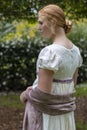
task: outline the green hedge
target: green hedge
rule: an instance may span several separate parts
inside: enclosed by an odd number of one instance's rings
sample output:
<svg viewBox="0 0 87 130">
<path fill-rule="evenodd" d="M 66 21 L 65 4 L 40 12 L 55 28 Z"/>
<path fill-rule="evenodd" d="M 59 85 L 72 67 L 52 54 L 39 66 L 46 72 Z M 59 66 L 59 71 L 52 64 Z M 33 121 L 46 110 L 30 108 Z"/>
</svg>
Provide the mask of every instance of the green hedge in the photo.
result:
<svg viewBox="0 0 87 130">
<path fill-rule="evenodd" d="M 0 43 L 0 90 L 5 90 L 7 91 L 12 90 L 16 91 L 17 90 L 21 90 L 25 88 L 26 86 L 31 85 L 34 79 L 35 79 L 35 75 L 36 63 L 37 57 L 40 50 L 43 46 L 39 40 L 38 41 L 33 39 L 31 39 L 31 41 L 27 42 L 29 41 L 23 41 L 18 43 L 14 43 L 13 45 L 13 42 L 7 43 Z"/>
<path fill-rule="evenodd" d="M 35 78 L 36 74 L 36 62 L 39 51 L 47 44 L 45 40 L 44 42 L 42 39 L 35 40 L 37 39 L 32 39 L 29 41 L 24 41 L 17 43 L 9 42 L 11 43 L 0 43 L 0 90 L 4 90 L 8 91 L 12 90 L 14 91 L 18 90 L 22 90 L 26 88 L 28 85 L 32 85 L 33 82 Z M 87 80 L 87 67 L 86 70 L 82 67 L 79 72 L 78 83 L 83 82 Z M 85 64 L 85 59 L 87 59 L 87 52 L 85 55 L 84 50 L 82 53 L 84 61 Z"/>
<path fill-rule="evenodd" d="M 18 39 L 16 39 L 12 41 L 4 41 L 0 43 L 0 90 L 2 91 L 7 90 L 5 91 L 9 91 L 11 90 L 16 91 L 25 89 L 28 85 L 32 85 L 33 82 L 35 78 L 36 74 L 36 62 L 38 54 L 43 47 L 48 44 L 52 42 L 48 41 L 44 41 L 39 35 L 40 34 L 36 34 L 35 38 L 31 38 L 27 39 L 27 36 L 22 37 L 19 42 Z M 87 29 L 85 29 L 85 28 L 87 24 L 83 24 L 81 25 L 78 24 L 74 26 L 72 31 L 71 32 L 68 36 L 73 42 L 75 44 L 80 48 L 83 59 L 83 66 L 80 68 L 79 73 L 78 79 L 78 83 L 87 82 Z"/>
<path fill-rule="evenodd" d="M 83 59 L 83 63 L 81 69 L 80 67 L 79 72 L 78 83 L 80 83 L 87 82 L 87 51 L 85 50 L 84 49 L 81 53 Z"/>
</svg>

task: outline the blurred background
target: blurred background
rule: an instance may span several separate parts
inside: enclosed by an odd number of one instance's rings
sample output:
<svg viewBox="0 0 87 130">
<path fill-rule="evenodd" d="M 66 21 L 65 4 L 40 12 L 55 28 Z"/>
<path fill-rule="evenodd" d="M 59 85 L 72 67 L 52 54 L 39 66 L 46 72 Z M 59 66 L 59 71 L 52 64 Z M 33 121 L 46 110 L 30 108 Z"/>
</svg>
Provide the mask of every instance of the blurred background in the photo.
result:
<svg viewBox="0 0 87 130">
<path fill-rule="evenodd" d="M 79 47 L 83 58 L 83 64 L 81 68 L 80 69 L 78 79 L 78 84 L 82 83 L 87 81 L 87 9 L 86 4 L 87 6 L 87 0 L 77 0 L 79 1 L 73 0 L 68 0 L 70 1 L 64 0 L 43 0 L 20 0 L 22 1 L 16 0 L 0 0 L 0 90 L 3 91 L 7 91 L 14 90 L 12 91 L 22 90 L 26 88 L 27 86 L 31 85 L 35 78 L 35 65 L 37 58 L 38 54 L 42 48 L 48 44 L 51 44 L 49 40 L 44 40 L 39 34 L 37 28 L 37 13 L 39 9 L 48 4 L 58 4 L 64 11 L 67 19 L 71 20 L 73 23 L 73 27 L 71 31 L 68 35 L 68 36 L 73 42 L 75 44 Z"/>
<path fill-rule="evenodd" d="M 1 113 L 0 117 L 0 121 L 3 121 L 0 125 L 0 130 L 20 130 L 22 121 L 23 114 L 23 110 L 24 106 L 20 104 L 19 97 L 19 93 L 25 89 L 28 87 L 26 86 L 32 85 L 33 82 L 36 76 L 36 63 L 37 57 L 39 53 L 42 48 L 49 44 L 51 44 L 51 41 L 47 39 L 46 40 L 41 37 L 37 29 L 38 23 L 37 24 L 38 10 L 39 10 L 43 7 L 48 4 L 58 4 L 64 11 L 66 18 L 67 19 L 71 20 L 73 24 L 71 32 L 67 35 L 72 42 L 79 47 L 83 59 L 83 63 L 82 66 L 79 70 L 77 89 L 77 91 L 76 95 L 78 99 L 77 103 L 78 103 L 77 107 L 76 116 L 77 126 L 77 130 L 87 130 L 87 107 L 86 103 L 87 99 L 87 0 L 34 0 L 0 0 L 0 113 Z M 14 127 L 11 126 L 12 122 L 9 123 L 4 120 L 7 118 L 3 118 L 3 114 L 7 113 L 8 110 L 10 114 L 10 109 L 14 115 L 9 115 L 15 117 L 13 121 L 15 123 Z M 19 114 L 18 119 L 16 113 L 18 112 Z M 82 110 L 83 111 L 85 112 L 81 114 Z M 18 124 L 20 124 L 20 129 L 18 125 Z M 85 110 L 82 109 L 85 108 Z"/>
</svg>

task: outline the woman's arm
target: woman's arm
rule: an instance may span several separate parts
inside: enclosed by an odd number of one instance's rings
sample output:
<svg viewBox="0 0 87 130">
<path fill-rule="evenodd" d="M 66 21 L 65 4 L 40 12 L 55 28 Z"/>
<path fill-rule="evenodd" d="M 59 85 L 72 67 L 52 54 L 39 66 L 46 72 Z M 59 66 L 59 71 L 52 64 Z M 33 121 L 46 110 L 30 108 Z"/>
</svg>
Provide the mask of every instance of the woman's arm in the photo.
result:
<svg viewBox="0 0 87 130">
<path fill-rule="evenodd" d="M 73 76 L 74 84 L 75 87 L 77 83 L 78 72 L 78 68 L 77 68 Z"/>
<path fill-rule="evenodd" d="M 39 76 L 38 84 L 38 88 L 44 92 L 49 93 L 51 92 L 51 88 L 53 79 L 53 76 L 54 72 L 50 70 L 44 69 L 40 69 L 39 72 L 38 76 Z"/>
<path fill-rule="evenodd" d="M 40 90 L 44 91 L 42 92 L 50 93 L 51 92 L 51 88 L 53 77 L 54 72 L 46 69 L 40 69 L 38 76 L 39 76 L 38 84 L 38 88 L 40 88 Z M 20 96 L 20 99 L 22 103 L 26 103 L 27 99 L 26 92 L 26 90 L 22 92 Z M 30 91 L 32 88 L 31 86 L 26 89 Z"/>
</svg>

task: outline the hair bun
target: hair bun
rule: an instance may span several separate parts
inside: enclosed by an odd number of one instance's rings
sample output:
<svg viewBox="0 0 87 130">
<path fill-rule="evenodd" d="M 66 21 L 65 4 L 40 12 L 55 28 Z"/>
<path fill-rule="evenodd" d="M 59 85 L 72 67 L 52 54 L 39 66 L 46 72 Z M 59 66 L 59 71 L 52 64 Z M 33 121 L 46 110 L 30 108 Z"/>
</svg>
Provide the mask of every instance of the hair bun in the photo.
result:
<svg viewBox="0 0 87 130">
<path fill-rule="evenodd" d="M 66 20 L 65 22 L 64 29 L 67 34 L 71 29 L 72 27 L 72 22 L 70 20 Z"/>
</svg>

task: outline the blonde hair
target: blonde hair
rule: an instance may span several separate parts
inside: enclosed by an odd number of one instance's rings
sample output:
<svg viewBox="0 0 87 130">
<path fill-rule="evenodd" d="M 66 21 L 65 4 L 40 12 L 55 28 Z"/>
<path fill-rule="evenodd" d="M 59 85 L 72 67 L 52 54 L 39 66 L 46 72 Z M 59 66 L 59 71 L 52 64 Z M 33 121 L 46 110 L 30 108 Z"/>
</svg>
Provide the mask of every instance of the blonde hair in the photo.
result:
<svg viewBox="0 0 87 130">
<path fill-rule="evenodd" d="M 65 32 L 65 33 L 69 32 L 72 26 L 71 22 L 66 21 L 68 22 L 66 22 L 65 16 L 63 11 L 59 6 L 51 4 L 52 5 L 48 5 L 43 8 L 39 11 L 39 15 L 44 17 L 47 21 L 49 23 L 49 27 L 50 26 L 53 33 L 56 33 L 56 30 L 59 28 L 57 27 L 61 27 L 64 28 Z"/>
</svg>

